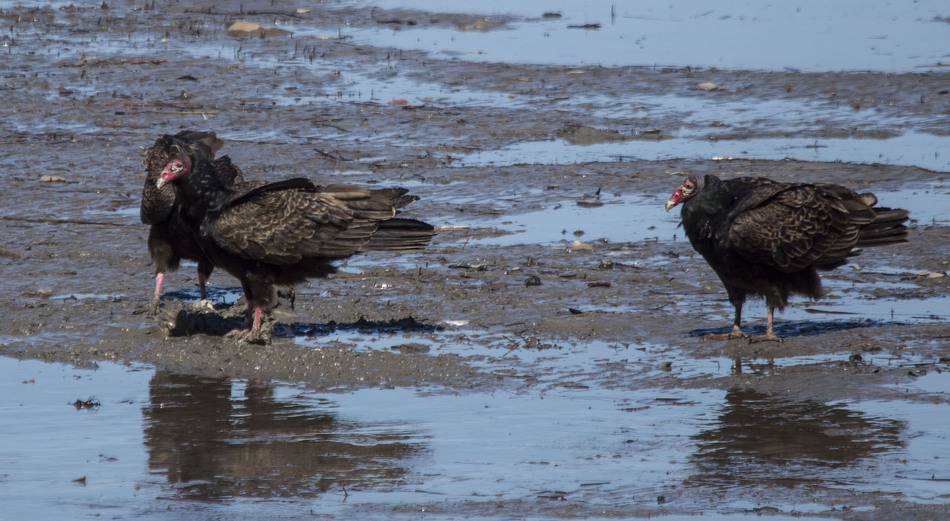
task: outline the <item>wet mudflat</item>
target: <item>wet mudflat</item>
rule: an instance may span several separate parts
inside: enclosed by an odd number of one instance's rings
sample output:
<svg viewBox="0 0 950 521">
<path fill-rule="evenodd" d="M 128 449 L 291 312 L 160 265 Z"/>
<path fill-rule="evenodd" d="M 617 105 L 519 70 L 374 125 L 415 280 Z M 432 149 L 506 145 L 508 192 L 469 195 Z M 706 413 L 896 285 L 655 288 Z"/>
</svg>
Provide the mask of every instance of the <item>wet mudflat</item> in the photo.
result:
<svg viewBox="0 0 950 521">
<path fill-rule="evenodd" d="M 227 518 L 506 519 L 718 516 L 728 518 L 940 519 L 949 493 L 946 434 L 950 239 L 947 63 L 947 13 L 923 1 L 913 13 L 860 12 L 866 33 L 849 34 L 838 53 L 744 56 L 715 28 L 726 26 L 737 39 L 808 21 L 816 5 L 804 4 L 804 22 L 784 13 L 684 7 L 669 13 L 590 3 L 590 12 L 557 3 L 459 14 L 422 3 L 240 4 L 110 3 L 88 7 L 55 1 L 46 7 L 2 7 L 2 198 L 0 368 L 4 389 L 0 491 L 10 517 Z M 279 308 L 269 345 L 235 344 L 214 334 L 242 309 L 235 280 L 217 271 L 212 277 L 216 313 L 200 315 L 192 265 L 170 276 L 161 316 L 143 313 L 153 282 L 138 213 L 143 149 L 158 135 L 186 128 L 216 130 L 250 179 L 291 177 L 406 186 L 423 198 L 408 213 L 446 228 L 423 254 L 354 257 L 333 278 L 299 286 L 294 310 Z M 915 223 L 907 246 L 869 251 L 824 278 L 828 296 L 819 302 L 795 301 L 776 325 L 782 344 L 702 341 L 702 333 L 725 331 L 732 313 L 720 284 L 661 207 L 686 172 L 768 176 L 781 180 L 830 181 L 874 191 L 885 205 L 911 208 Z M 676 29 L 707 39 L 704 46 L 672 45 Z M 744 316 L 761 329 L 765 305 L 750 301 Z M 226 30 L 237 20 L 261 25 L 249 33 Z"/>
</svg>

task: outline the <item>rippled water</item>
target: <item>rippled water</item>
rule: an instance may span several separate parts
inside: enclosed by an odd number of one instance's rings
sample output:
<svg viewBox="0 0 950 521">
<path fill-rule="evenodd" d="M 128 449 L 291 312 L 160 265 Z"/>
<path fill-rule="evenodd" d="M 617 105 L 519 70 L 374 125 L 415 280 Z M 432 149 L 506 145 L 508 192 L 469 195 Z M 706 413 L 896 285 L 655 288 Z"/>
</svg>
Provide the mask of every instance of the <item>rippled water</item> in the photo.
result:
<svg viewBox="0 0 950 521">
<path fill-rule="evenodd" d="M 790 3 L 766 3 L 731 1 L 711 4 L 697 0 L 668 2 L 599 0 L 580 2 L 568 0 L 533 0 L 514 3 L 502 0 L 478 2 L 478 14 L 515 16 L 519 20 L 499 31 L 461 31 L 445 28 L 427 28 L 424 24 L 396 29 L 381 27 L 355 31 L 356 36 L 379 44 L 418 49 L 450 57 L 473 60 L 574 65 L 589 64 L 609 66 L 630 65 L 693 66 L 763 70 L 839 71 L 850 70 L 914 71 L 946 67 L 950 59 L 950 29 L 944 4 L 936 0 L 907 3 L 879 3 L 871 5 L 859 0 L 828 2 L 809 0 Z M 423 11 L 452 9 L 439 0 L 384 0 L 365 4 L 382 8 L 405 8 Z M 588 30 L 569 27 L 599 25 Z M 545 17 L 543 13 L 559 13 L 560 17 Z"/>
<path fill-rule="evenodd" d="M 285 516 L 332 515 L 386 518 L 371 508 L 413 504 L 419 511 L 438 504 L 551 500 L 599 505 L 606 512 L 632 505 L 656 505 L 658 500 L 689 501 L 691 488 L 705 489 L 722 498 L 713 505 L 695 505 L 696 513 L 737 520 L 763 507 L 777 519 L 801 519 L 830 508 L 791 490 L 783 502 L 766 491 L 773 486 L 801 485 L 876 491 L 880 481 L 897 479 L 901 497 L 923 502 L 939 499 L 945 484 L 928 478 L 945 474 L 941 461 L 950 455 L 940 436 L 919 436 L 914 433 L 941 432 L 941 404 L 874 402 L 789 402 L 752 391 L 674 390 L 633 384 L 628 388 L 609 390 L 584 374 L 600 373 L 611 364 L 635 365 L 642 379 L 666 378 L 657 363 L 664 351 L 593 343 L 512 353 L 521 362 L 576 374 L 576 389 L 539 387 L 529 392 L 427 396 L 407 389 L 370 389 L 342 394 L 320 395 L 277 383 L 201 377 L 107 364 L 90 370 L 0 357 L 2 404 L 0 497 L 6 519 L 85 518 L 251 518 L 265 503 Z M 669 378 L 730 372 L 728 361 L 678 359 Z M 930 363 L 931 375 L 918 380 L 920 389 L 943 392 L 948 374 Z M 884 353 L 876 362 L 918 365 L 912 357 L 887 360 Z M 786 361 L 785 366 L 827 362 L 806 357 Z M 451 519 L 456 515 L 437 511 L 426 518 Z M 685 519 L 657 514 L 656 519 Z M 850 505 L 859 511 L 872 505 Z"/>
</svg>

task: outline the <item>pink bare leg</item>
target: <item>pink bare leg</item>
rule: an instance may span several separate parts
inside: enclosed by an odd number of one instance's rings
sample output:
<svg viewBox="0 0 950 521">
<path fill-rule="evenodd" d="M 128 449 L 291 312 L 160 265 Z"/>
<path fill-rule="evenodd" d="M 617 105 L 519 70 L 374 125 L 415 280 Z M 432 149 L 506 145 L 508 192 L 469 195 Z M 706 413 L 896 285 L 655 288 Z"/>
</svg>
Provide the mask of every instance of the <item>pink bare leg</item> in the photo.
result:
<svg viewBox="0 0 950 521">
<path fill-rule="evenodd" d="M 163 285 L 164 277 L 165 276 L 164 272 L 157 272 L 155 278 L 156 281 L 153 298 L 151 304 L 153 308 L 157 308 L 159 304 L 160 300 L 161 293 L 161 289 Z"/>
<path fill-rule="evenodd" d="M 781 342 L 782 340 L 774 334 L 773 324 L 774 312 L 773 308 L 769 307 L 767 314 L 767 327 L 765 335 L 758 335 L 750 338 L 750 342 L 757 342 L 770 341 Z"/>
<path fill-rule="evenodd" d="M 259 332 L 260 328 L 262 309 L 259 305 L 254 307 L 252 325 L 250 331 L 248 335 L 249 338 L 255 336 Z"/>
</svg>

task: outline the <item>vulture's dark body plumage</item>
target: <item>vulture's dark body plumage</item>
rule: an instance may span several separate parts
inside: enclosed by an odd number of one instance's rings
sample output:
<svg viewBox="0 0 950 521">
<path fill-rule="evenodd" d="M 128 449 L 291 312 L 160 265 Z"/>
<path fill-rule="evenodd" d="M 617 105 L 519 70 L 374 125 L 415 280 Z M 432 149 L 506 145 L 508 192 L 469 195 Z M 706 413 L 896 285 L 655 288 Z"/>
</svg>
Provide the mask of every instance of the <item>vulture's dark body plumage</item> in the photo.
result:
<svg viewBox="0 0 950 521">
<path fill-rule="evenodd" d="M 226 185 L 242 182 L 242 174 L 227 156 L 216 159 L 212 159 L 224 143 L 212 132 L 182 131 L 174 135 L 163 135 L 147 150 L 143 161 L 147 171 L 140 209 L 140 216 L 142 223 L 151 225 L 147 242 L 149 254 L 154 265 L 156 282 L 152 303 L 153 308 L 158 305 L 166 272 L 177 270 L 182 259 L 196 261 L 201 298 L 206 298 L 205 284 L 215 265 L 202 251 L 180 212 L 181 200 L 178 188 L 171 184 L 156 186 L 162 171 L 178 152 L 172 153 L 173 147 L 189 147 L 203 152 L 207 157 L 212 158 L 211 171 Z"/>
<path fill-rule="evenodd" d="M 721 279 L 735 308 L 734 327 L 728 338 L 741 337 L 741 308 L 748 295 L 765 297 L 768 312 L 765 339 L 776 340 L 773 330 L 773 311 L 783 310 L 791 295 L 796 294 L 815 299 L 822 297 L 819 270 L 830 270 L 845 264 L 848 258 L 858 254 L 860 248 L 906 242 L 908 210 L 875 207 L 878 199 L 871 193 L 859 194 L 841 186 L 829 184 L 779 183 L 763 178 L 738 178 L 723 180 L 711 175 L 692 175 L 677 189 L 666 204 L 667 210 L 682 202 L 682 225 L 691 244 L 705 259 Z"/>
<path fill-rule="evenodd" d="M 213 164 L 201 149 L 184 147 L 181 154 L 171 161 L 164 170 L 160 187 L 172 182 L 180 191 L 188 225 L 203 251 L 215 266 L 221 268 L 240 280 L 248 306 L 245 336 L 255 335 L 259 328 L 261 313 L 270 309 L 276 302 L 276 286 L 289 286 L 309 278 L 326 276 L 336 271 L 333 262 L 358 253 L 372 250 L 401 251 L 423 249 L 435 234 L 433 226 L 420 221 L 395 217 L 398 209 L 418 199 L 403 188 L 372 189 L 340 184 L 321 187 L 302 177 L 271 183 L 246 183 L 229 185 L 214 174 Z"/>
</svg>

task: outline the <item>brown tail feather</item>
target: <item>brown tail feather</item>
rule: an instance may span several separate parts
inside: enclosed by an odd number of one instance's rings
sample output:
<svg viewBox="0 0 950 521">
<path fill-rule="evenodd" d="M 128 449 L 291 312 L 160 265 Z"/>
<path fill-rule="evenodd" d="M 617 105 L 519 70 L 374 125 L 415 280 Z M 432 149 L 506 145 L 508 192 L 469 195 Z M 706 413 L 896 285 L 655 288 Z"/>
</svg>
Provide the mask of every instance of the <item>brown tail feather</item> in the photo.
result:
<svg viewBox="0 0 950 521">
<path fill-rule="evenodd" d="M 360 251 L 395 251 L 416 250 L 424 248 L 436 234 L 434 227 L 424 222 L 412 219 L 394 218 L 380 223 L 379 227 L 370 240 L 363 247 Z"/>
<path fill-rule="evenodd" d="M 876 217 L 872 222 L 861 228 L 856 247 L 860 248 L 893 244 L 907 242 L 908 230 L 905 224 L 909 217 L 909 211 L 903 209 L 875 208 Z"/>
</svg>

